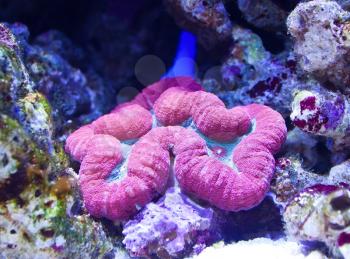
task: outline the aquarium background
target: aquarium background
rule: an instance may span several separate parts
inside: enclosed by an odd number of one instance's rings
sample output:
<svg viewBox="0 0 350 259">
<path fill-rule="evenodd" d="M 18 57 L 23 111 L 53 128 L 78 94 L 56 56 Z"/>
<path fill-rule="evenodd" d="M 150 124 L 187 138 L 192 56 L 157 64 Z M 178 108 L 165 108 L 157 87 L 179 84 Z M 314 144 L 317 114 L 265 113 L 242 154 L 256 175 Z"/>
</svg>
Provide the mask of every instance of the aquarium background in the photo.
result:
<svg viewBox="0 0 350 259">
<path fill-rule="evenodd" d="M 350 164 L 349 160 L 350 104 L 349 96 L 350 70 L 350 3 L 344 0 L 279 1 L 275 0 L 76 0 L 72 1 L 58 0 L 0 0 L 0 258 L 313 258 L 350 258 Z"/>
</svg>

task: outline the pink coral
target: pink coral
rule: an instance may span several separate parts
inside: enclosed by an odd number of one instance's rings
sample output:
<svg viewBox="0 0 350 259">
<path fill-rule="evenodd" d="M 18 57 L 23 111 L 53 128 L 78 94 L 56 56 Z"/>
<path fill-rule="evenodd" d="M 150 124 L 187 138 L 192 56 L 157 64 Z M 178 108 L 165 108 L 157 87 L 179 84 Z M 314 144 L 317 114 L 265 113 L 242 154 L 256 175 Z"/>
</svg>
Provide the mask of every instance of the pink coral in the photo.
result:
<svg viewBox="0 0 350 259">
<path fill-rule="evenodd" d="M 68 137 L 65 148 L 73 157 L 81 162 L 79 181 L 86 208 L 94 216 L 108 218 L 114 220 L 127 219 L 155 197 L 166 190 L 170 175 L 170 151 L 175 157 L 174 171 L 176 179 L 183 190 L 224 210 L 236 211 L 250 208 L 260 203 L 268 189 L 274 170 L 275 163 L 273 154 L 278 151 L 286 136 L 285 122 L 280 114 L 265 106 L 255 104 L 227 109 L 221 100 L 213 94 L 202 91 L 200 86 L 190 78 L 180 77 L 165 79 L 148 87 L 131 102 L 118 106 L 109 114 L 103 116 L 92 123 L 77 130 Z M 243 137 L 232 153 L 232 160 L 235 170 L 208 153 L 206 141 L 196 131 L 213 140 L 231 144 L 236 138 L 248 133 L 251 128 L 249 135 Z M 123 159 L 120 141 L 140 138 L 134 145 L 128 158 L 127 173 L 118 181 L 110 182 L 106 181 L 109 174 Z M 154 111 L 155 117 L 162 127 L 152 128 L 153 119 L 150 110 Z M 178 125 L 192 118 L 194 127 L 188 128 Z"/>
</svg>

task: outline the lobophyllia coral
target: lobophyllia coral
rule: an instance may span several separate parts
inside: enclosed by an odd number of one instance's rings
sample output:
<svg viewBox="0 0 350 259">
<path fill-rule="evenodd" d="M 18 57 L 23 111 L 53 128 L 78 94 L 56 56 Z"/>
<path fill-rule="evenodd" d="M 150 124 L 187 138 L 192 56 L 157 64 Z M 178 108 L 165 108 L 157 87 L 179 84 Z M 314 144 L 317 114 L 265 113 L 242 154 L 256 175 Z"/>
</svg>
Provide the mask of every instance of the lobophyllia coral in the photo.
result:
<svg viewBox="0 0 350 259">
<path fill-rule="evenodd" d="M 127 219 L 159 194 L 164 192 L 169 179 L 170 160 L 169 151 L 175 156 L 174 169 L 176 179 L 181 189 L 224 210 L 237 211 L 253 207 L 261 202 L 269 188 L 269 183 L 274 171 L 275 162 L 273 154 L 277 152 L 284 141 L 286 134 L 285 122 L 280 114 L 265 106 L 256 104 L 228 109 L 218 97 L 200 90 L 200 86 L 190 78 L 179 77 L 162 80 L 148 87 L 131 102 L 116 107 L 112 112 L 81 128 L 69 136 L 66 142 L 66 150 L 77 160 L 81 162 L 79 181 L 86 208 L 92 215 L 116 220 Z M 123 163 L 123 143 L 119 142 L 139 138 L 132 148 L 126 163 Z M 116 169 L 117 181 L 108 182 L 108 176 Z M 155 115 L 153 119 L 150 111 L 152 107 Z M 238 143 L 235 139 L 245 134 Z M 152 128 L 152 124 L 158 124 L 162 126 Z M 207 142 L 212 151 L 208 152 Z M 184 126 L 174 126 L 184 122 Z M 191 128 L 185 128 L 186 122 Z M 232 160 L 228 157 L 232 155 Z"/>
</svg>

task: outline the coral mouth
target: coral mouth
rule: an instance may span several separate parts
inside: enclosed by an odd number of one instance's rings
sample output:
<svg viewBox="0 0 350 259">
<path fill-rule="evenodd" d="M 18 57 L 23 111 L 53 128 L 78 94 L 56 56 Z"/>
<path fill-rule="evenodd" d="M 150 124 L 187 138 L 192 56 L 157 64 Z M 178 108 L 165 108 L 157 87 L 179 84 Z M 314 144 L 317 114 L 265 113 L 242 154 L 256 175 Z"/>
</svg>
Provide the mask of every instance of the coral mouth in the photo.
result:
<svg viewBox="0 0 350 259">
<path fill-rule="evenodd" d="M 215 158 L 219 160 L 224 164 L 237 171 L 237 167 L 233 161 L 232 156 L 236 146 L 245 138 L 250 134 L 254 132 L 256 127 L 256 121 L 254 118 L 251 122 L 250 128 L 244 135 L 237 137 L 234 141 L 228 142 L 222 142 L 208 137 L 203 134 L 196 126 L 192 119 L 189 119 L 181 124 L 182 127 L 191 129 L 197 133 L 206 143 L 208 156 Z M 106 179 L 109 183 L 115 182 L 119 182 L 127 176 L 127 172 L 129 157 L 132 150 L 132 146 L 140 139 L 133 139 L 131 140 L 121 141 L 121 149 L 123 157 L 123 160 L 118 164 L 115 167 L 111 172 Z M 163 126 L 157 119 L 153 111 L 151 111 L 152 115 L 152 129 Z M 177 184 L 176 178 L 174 177 L 169 181 L 173 184 Z M 175 165 L 172 163 L 170 170 L 173 170 Z M 174 156 L 173 151 L 171 151 L 171 155 Z"/>
</svg>

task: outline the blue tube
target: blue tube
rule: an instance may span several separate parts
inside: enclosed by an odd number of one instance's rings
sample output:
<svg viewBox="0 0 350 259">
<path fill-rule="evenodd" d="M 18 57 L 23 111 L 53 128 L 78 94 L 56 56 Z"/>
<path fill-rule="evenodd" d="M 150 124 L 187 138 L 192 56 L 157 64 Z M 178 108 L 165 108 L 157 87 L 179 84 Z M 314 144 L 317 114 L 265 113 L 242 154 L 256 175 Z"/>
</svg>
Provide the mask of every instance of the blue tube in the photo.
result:
<svg viewBox="0 0 350 259">
<path fill-rule="evenodd" d="M 162 78 L 168 78 L 178 76 L 186 76 L 195 77 L 195 67 L 196 45 L 196 37 L 191 33 L 186 31 L 182 31 L 180 35 L 177 51 L 174 61 L 173 66 L 169 70 Z"/>
</svg>

